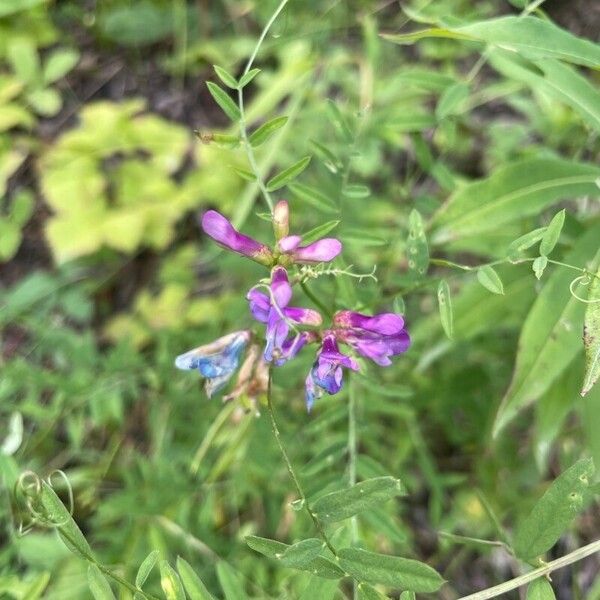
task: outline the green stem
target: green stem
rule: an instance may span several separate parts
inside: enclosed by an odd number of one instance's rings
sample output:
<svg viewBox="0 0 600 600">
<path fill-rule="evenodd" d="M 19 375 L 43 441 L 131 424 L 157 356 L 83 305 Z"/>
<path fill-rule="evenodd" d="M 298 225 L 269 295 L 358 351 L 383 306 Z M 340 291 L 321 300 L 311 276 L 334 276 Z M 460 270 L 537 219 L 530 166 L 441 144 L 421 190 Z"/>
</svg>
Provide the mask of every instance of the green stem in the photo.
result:
<svg viewBox="0 0 600 600">
<path fill-rule="evenodd" d="M 241 138 L 251 169 L 255 176 L 260 190 L 271 213 L 273 212 L 273 201 L 260 172 L 258 167 L 252 146 L 249 141 L 248 136 L 244 106 L 243 88 L 238 87 L 238 105 L 240 113 L 239 125 Z M 289 0 L 282 0 L 277 8 L 265 26 L 249 59 L 243 72 L 242 76 L 249 72 L 252 66 L 260 48 L 269 30 Z"/>
<path fill-rule="evenodd" d="M 357 402 L 356 393 L 356 386 L 354 377 L 350 376 L 349 387 L 348 420 L 348 478 L 350 487 L 354 486 L 357 482 L 357 453 L 358 447 L 357 438 L 356 415 Z M 358 521 L 355 514 L 351 519 L 351 537 L 352 545 L 356 546 L 359 540 L 358 527 Z M 355 600 L 358 596 L 358 583 L 356 579 L 353 579 L 353 597 Z"/>
<path fill-rule="evenodd" d="M 315 305 L 323 312 L 328 316 L 331 317 L 332 313 L 317 297 L 303 281 L 300 281 L 300 286 L 304 292 Z"/>
<path fill-rule="evenodd" d="M 470 595 L 462 597 L 458 600 L 488 600 L 499 596 L 549 574 L 556 570 L 578 561 L 599 551 L 600 551 L 600 539 L 551 562 L 550 562 L 539 568 L 504 583 Z"/>
<path fill-rule="evenodd" d="M 335 557 L 337 553 L 326 534 L 322 525 L 310 507 L 299 479 L 296 474 L 282 440 L 280 432 L 277 423 L 272 400 L 272 367 L 269 371 L 267 395 L 267 405 L 271 423 L 272 430 L 282 456 L 286 465 L 289 474 L 295 486 L 303 506 L 309 515 L 316 529 L 326 545 Z"/>
</svg>

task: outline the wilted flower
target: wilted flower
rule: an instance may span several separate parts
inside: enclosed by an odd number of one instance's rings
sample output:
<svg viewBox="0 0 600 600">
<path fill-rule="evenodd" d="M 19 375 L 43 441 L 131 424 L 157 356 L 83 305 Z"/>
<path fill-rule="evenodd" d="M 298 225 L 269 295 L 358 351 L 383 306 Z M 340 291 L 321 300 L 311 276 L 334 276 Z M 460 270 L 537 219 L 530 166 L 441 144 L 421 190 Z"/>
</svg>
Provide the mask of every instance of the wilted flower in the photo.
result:
<svg viewBox="0 0 600 600">
<path fill-rule="evenodd" d="M 268 386 L 268 366 L 261 355 L 258 345 L 251 345 L 249 349 L 246 357 L 238 373 L 234 389 L 224 397 L 224 401 L 229 401 L 240 398 L 244 398 L 248 400 L 251 406 L 255 406 L 259 397 L 267 392 Z"/>
<path fill-rule="evenodd" d="M 193 370 L 197 369 L 206 380 L 205 389 L 209 398 L 224 386 L 239 366 L 240 357 L 250 338 L 250 331 L 242 330 L 224 336 L 211 343 L 196 348 L 178 356 L 175 361 L 175 365 L 178 369 L 187 370 Z"/>
<path fill-rule="evenodd" d="M 359 371 L 359 365 L 354 359 L 340 352 L 333 332 L 329 331 L 327 335 L 323 338 L 323 343 L 316 360 L 305 382 L 306 388 L 306 392 L 305 397 L 308 410 L 311 410 L 315 399 L 320 397 L 325 392 L 331 395 L 338 393 L 341 390 L 343 382 L 343 367 L 349 368 L 355 371 Z"/>
<path fill-rule="evenodd" d="M 221 246 L 248 257 L 266 266 L 273 266 L 279 263 L 287 265 L 294 263 L 312 263 L 327 262 L 332 260 L 342 251 L 342 245 L 340 241 L 334 238 L 325 238 L 304 246 L 300 245 L 302 237 L 295 235 L 287 236 L 289 226 L 288 205 L 286 201 L 281 201 L 274 207 L 274 230 L 279 241 L 274 249 L 238 232 L 226 218 L 215 210 L 208 210 L 202 217 L 202 230 Z"/>
<path fill-rule="evenodd" d="M 288 339 L 290 327 L 296 325 L 304 325 L 317 326 L 322 323 L 321 315 L 315 310 L 288 306 L 292 296 L 292 289 L 289 283 L 287 272 L 283 266 L 278 266 L 273 269 L 269 291 L 269 295 L 261 292 L 254 288 L 247 294 L 251 311 L 255 319 L 267 325 L 266 336 L 267 342 L 264 353 L 265 360 L 269 362 L 273 361 L 278 365 L 282 364 L 297 353 L 307 340 L 299 332 L 297 336 Z"/>
</svg>

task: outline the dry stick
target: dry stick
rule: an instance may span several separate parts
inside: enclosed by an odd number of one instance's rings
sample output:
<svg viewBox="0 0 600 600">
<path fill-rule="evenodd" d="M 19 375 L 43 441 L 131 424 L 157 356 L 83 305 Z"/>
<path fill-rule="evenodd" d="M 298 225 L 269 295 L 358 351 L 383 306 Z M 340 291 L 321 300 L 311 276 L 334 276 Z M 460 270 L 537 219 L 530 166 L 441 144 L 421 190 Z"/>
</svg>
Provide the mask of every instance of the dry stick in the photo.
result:
<svg viewBox="0 0 600 600">
<path fill-rule="evenodd" d="M 272 429 L 280 451 L 284 460 L 289 474 L 295 486 L 303 506 L 308 513 L 316 529 L 326 545 L 333 555 L 337 557 L 337 553 L 326 534 L 322 525 L 310 507 L 300 482 L 295 472 L 281 438 L 281 435 L 277 424 L 272 401 L 272 368 L 269 369 L 267 396 L 267 405 L 271 423 Z"/>
<path fill-rule="evenodd" d="M 470 595 L 459 598 L 459 600 L 486 600 L 497 597 L 507 592 L 522 586 L 541 577 L 545 576 L 556 570 L 580 560 L 595 553 L 600 551 L 600 540 L 597 540 L 562 557 L 552 561 L 539 568 L 504 583 Z"/>
</svg>

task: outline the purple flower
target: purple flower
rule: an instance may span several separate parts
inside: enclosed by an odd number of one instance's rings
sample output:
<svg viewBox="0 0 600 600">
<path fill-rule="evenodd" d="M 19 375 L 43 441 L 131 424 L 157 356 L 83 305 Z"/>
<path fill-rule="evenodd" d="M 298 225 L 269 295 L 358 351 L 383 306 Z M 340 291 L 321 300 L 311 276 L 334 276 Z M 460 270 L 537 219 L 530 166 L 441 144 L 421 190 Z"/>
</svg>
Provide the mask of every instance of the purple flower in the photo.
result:
<svg viewBox="0 0 600 600">
<path fill-rule="evenodd" d="M 294 356 L 306 342 L 307 338 L 299 334 L 288 340 L 290 325 L 296 324 L 317 326 L 322 323 L 321 315 L 314 310 L 288 306 L 292 296 L 292 289 L 289 283 L 286 269 L 280 266 L 273 268 L 269 296 L 253 288 L 247 295 L 250 305 L 251 312 L 255 319 L 267 325 L 266 336 L 267 343 L 264 353 L 265 360 L 274 363 L 279 366 Z"/>
<path fill-rule="evenodd" d="M 198 370 L 202 376 L 206 378 L 205 389 L 209 398 L 224 386 L 238 368 L 240 357 L 250 338 L 250 332 L 246 330 L 231 333 L 218 339 L 211 343 L 196 348 L 178 356 L 175 361 L 175 365 L 178 369 L 187 370 Z"/>
<path fill-rule="evenodd" d="M 363 356 L 372 360 L 380 366 L 387 366 L 391 364 L 391 357 L 405 352 L 410 345 L 410 338 L 408 333 L 404 328 L 404 321 L 401 316 L 393 313 L 384 313 L 374 316 L 370 316 L 350 311 L 340 311 L 334 315 L 333 320 L 337 339 L 349 345 Z"/>
<path fill-rule="evenodd" d="M 213 210 L 208 210 L 202 217 L 201 225 L 204 232 L 208 235 L 220 245 L 233 251 L 250 258 L 255 261 L 265 265 L 270 265 L 273 261 L 273 254 L 269 248 L 253 239 L 238 232 L 228 220 L 218 212 Z"/>
<path fill-rule="evenodd" d="M 288 205 L 287 201 L 281 201 L 275 206 L 273 215 L 275 234 L 279 241 L 275 252 L 263 244 L 238 232 L 226 218 L 215 210 L 208 210 L 202 217 L 201 224 L 205 233 L 222 246 L 267 266 L 271 266 L 279 262 L 286 265 L 294 263 L 303 263 L 310 264 L 331 261 L 342 251 L 342 243 L 334 238 L 325 238 L 304 246 L 300 246 L 301 237 L 296 235 L 287 235 L 289 226 Z"/>
<path fill-rule="evenodd" d="M 329 331 L 323 339 L 322 347 L 318 354 L 317 359 L 308 375 L 305 383 L 306 389 L 305 397 L 307 408 L 310 411 L 314 403 L 315 398 L 320 398 L 325 391 L 331 395 L 338 393 L 341 390 L 343 382 L 343 367 L 349 368 L 355 371 L 360 370 L 357 362 L 352 358 L 341 353 L 338 348 L 334 331 Z"/>
</svg>

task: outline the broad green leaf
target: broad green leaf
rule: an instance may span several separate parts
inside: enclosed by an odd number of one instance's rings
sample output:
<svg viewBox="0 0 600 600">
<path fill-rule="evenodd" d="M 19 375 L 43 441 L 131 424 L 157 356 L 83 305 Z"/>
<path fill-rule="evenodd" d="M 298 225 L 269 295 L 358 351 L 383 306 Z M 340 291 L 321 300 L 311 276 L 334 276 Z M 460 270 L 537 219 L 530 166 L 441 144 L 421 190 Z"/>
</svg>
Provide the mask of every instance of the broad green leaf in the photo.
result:
<svg viewBox="0 0 600 600">
<path fill-rule="evenodd" d="M 298 600 L 334 600 L 335 595 L 339 585 L 337 581 L 325 580 L 317 576 L 313 576 L 304 590 Z"/>
<path fill-rule="evenodd" d="M 247 596 L 238 574 L 229 564 L 223 561 L 219 561 L 217 564 L 217 575 L 225 596 L 225 600 L 247 600 Z"/>
<path fill-rule="evenodd" d="M 0 133 L 19 125 L 25 127 L 31 127 L 34 123 L 34 119 L 31 113 L 24 107 L 15 103 L 4 104 L 1 108 L 0 113 Z M 16 152 L 10 154 L 19 155 Z"/>
<path fill-rule="evenodd" d="M 305 170 L 310 162 L 311 158 L 309 155 L 300 160 L 276 175 L 267 182 L 267 190 L 271 192 L 282 188 L 294 179 Z"/>
<path fill-rule="evenodd" d="M 557 60 L 546 59 L 530 62 L 512 52 L 497 50 L 490 55 L 490 63 L 493 67 L 508 78 L 519 81 L 533 89 L 541 92 L 556 100 L 569 106 L 579 114 L 589 125 L 598 131 L 600 130 L 600 92 L 588 79 L 580 74 L 572 67 Z"/>
<path fill-rule="evenodd" d="M 408 236 L 406 246 L 409 270 L 421 276 L 425 275 L 427 271 L 429 263 L 429 250 L 423 220 L 421 214 L 414 208 L 409 215 L 408 222 Z"/>
<path fill-rule="evenodd" d="M 547 227 L 543 235 L 540 245 L 540 254 L 547 257 L 552 251 L 557 243 L 564 224 L 565 216 L 565 208 L 555 215 Z"/>
<path fill-rule="evenodd" d="M 437 591 L 443 584 L 444 580 L 433 568 L 419 561 L 375 553 L 356 548 L 343 548 L 338 553 L 340 566 L 348 573 L 360 581 L 371 583 L 380 583 L 388 586 L 416 592 L 429 593 Z"/>
<path fill-rule="evenodd" d="M 477 278 L 481 285 L 493 293 L 502 295 L 504 294 L 504 290 L 502 281 L 494 269 L 491 266 L 487 265 L 477 269 Z"/>
<path fill-rule="evenodd" d="M 532 560 L 548 551 L 566 530 L 575 516 L 584 508 L 593 495 L 590 489 L 590 480 L 594 472 L 594 467 L 592 459 L 582 459 L 565 471 L 553 482 L 533 508 L 531 512 L 518 527 L 513 545 L 516 555 L 525 560 Z"/>
<path fill-rule="evenodd" d="M 530 311 L 521 330 L 515 367 L 511 384 L 503 399 L 497 414 L 494 426 L 494 436 L 524 408 L 541 396 L 572 361 L 580 349 L 581 326 L 586 306 L 570 294 L 569 286 L 574 276 L 571 270 L 559 267 L 550 276 Z M 596 225 L 582 235 L 563 262 L 580 266 L 592 260 L 595 266 L 600 259 L 597 243 L 600 235 L 600 225 Z"/>
<path fill-rule="evenodd" d="M 236 79 L 225 69 L 217 65 L 213 65 L 213 69 L 221 81 L 228 87 L 232 89 L 236 89 L 238 87 L 238 83 Z"/>
<path fill-rule="evenodd" d="M 6 57 L 10 63 L 11 68 L 21 80 L 29 84 L 35 84 L 40 78 L 40 64 L 38 52 L 33 42 L 33 40 L 27 37 L 15 37 L 9 41 L 6 50 Z"/>
<path fill-rule="evenodd" d="M 327 234 L 338 226 L 340 222 L 339 220 L 331 220 L 316 227 L 310 230 L 306 233 L 302 235 L 302 244 L 309 244 L 313 242 L 326 236 Z"/>
<path fill-rule="evenodd" d="M 190 600 L 214 600 L 214 596 L 212 596 L 188 562 L 179 556 L 177 559 L 177 569 L 186 592 Z"/>
<path fill-rule="evenodd" d="M 185 592 L 180 578 L 176 571 L 170 566 L 166 560 L 162 560 L 160 563 L 160 569 L 161 587 L 167 600 L 186 600 Z"/>
<path fill-rule="evenodd" d="M 308 203 L 313 206 L 318 210 L 331 214 L 335 213 L 339 213 L 339 208 L 333 199 L 329 197 L 320 190 L 301 184 L 297 182 L 293 182 L 288 186 L 293 195 Z"/>
<path fill-rule="evenodd" d="M 532 265 L 532 269 L 535 274 L 536 278 L 540 280 L 548 264 L 548 260 L 546 256 L 539 256 L 533 261 Z"/>
<path fill-rule="evenodd" d="M 246 536 L 245 541 L 248 546 L 254 550 L 272 559 L 280 559 L 285 551 L 290 546 L 284 543 L 274 540 L 257 536 Z"/>
<path fill-rule="evenodd" d="M 523 17 L 507 16 L 472 23 L 458 27 L 434 28 L 399 35 L 387 34 L 382 37 L 390 41 L 401 44 L 410 44 L 420 39 L 430 37 L 439 37 L 482 42 L 510 50 L 536 59 L 543 58 L 554 58 L 594 68 L 600 67 L 600 46 L 588 40 L 580 38 L 546 20 L 529 16 Z"/>
<path fill-rule="evenodd" d="M 239 107 L 225 91 L 217 85 L 212 82 L 207 82 L 207 86 L 213 98 L 225 113 L 232 121 L 237 122 L 241 117 Z"/>
<path fill-rule="evenodd" d="M 239 88 L 243 88 L 251 82 L 261 71 L 261 70 L 257 68 L 253 68 L 241 77 L 239 81 Z"/>
<path fill-rule="evenodd" d="M 95 564 L 90 564 L 87 571 L 88 583 L 91 592 L 95 600 L 115 600 L 115 597 L 109 584 L 105 576 Z"/>
<path fill-rule="evenodd" d="M 600 376 L 600 269 L 598 269 L 595 276 L 590 283 L 584 320 L 584 340 L 585 362 L 585 371 L 583 384 L 581 390 L 581 395 L 585 396 L 597 381 Z"/>
<path fill-rule="evenodd" d="M 405 494 L 405 490 L 400 481 L 392 477 L 378 477 L 361 482 L 347 489 L 330 493 L 317 499 L 312 505 L 312 509 L 317 518 L 324 523 L 332 523 L 349 518 L 366 510 L 377 507 L 382 503 L 394 497 Z"/>
<path fill-rule="evenodd" d="M 60 109 L 62 105 L 62 98 L 55 88 L 45 88 L 43 89 L 36 89 L 26 94 L 27 101 L 36 113 L 43 116 L 54 116 Z"/>
<path fill-rule="evenodd" d="M 288 120 L 288 116 L 281 116 L 272 119 L 263 124 L 250 135 L 249 140 L 250 144 L 255 147 L 258 146 L 266 141 L 278 130 L 285 125 Z"/>
<path fill-rule="evenodd" d="M 468 98 L 470 91 L 469 84 L 462 82 L 458 82 L 453 85 L 445 89 L 438 102 L 435 112 L 437 118 L 441 120 L 446 117 L 457 113 L 462 103 Z"/>
<path fill-rule="evenodd" d="M 370 196 L 371 192 L 368 186 L 364 185 L 356 184 L 346 185 L 342 190 L 342 195 L 347 198 L 354 199 L 362 199 L 366 198 Z"/>
<path fill-rule="evenodd" d="M 433 224 L 434 229 L 433 240 L 436 244 L 467 236 L 472 236 L 495 230 L 502 225 L 530 215 L 536 215 L 549 206 L 563 199 L 587 195 L 593 197 L 600 196 L 600 188 L 594 183 L 600 175 L 600 166 L 559 159 L 534 158 L 523 160 L 500 168 L 486 179 L 468 184 L 454 193 L 446 204 L 434 217 Z"/>
<path fill-rule="evenodd" d="M 556 600 L 556 597 L 550 583 L 545 577 L 542 577 L 529 584 L 527 591 L 526 600 Z"/>
<path fill-rule="evenodd" d="M 159 550 L 154 550 L 148 554 L 148 555 L 141 564 L 137 572 L 135 580 L 135 584 L 138 588 L 142 588 L 150 573 L 156 564 L 158 560 L 159 556 Z"/>
<path fill-rule="evenodd" d="M 358 600 L 384 600 L 388 597 L 380 593 L 374 588 L 370 585 L 366 583 L 358 583 Z"/>
<path fill-rule="evenodd" d="M 442 279 L 439 283 L 437 293 L 438 305 L 441 323 L 447 338 L 452 339 L 453 335 L 453 315 L 452 300 L 449 286 L 446 280 Z"/>
<path fill-rule="evenodd" d="M 315 538 L 310 538 L 296 543 L 288 547 L 283 553 L 280 560 L 282 564 L 288 567 L 300 569 L 307 569 L 312 561 L 319 555 L 323 547 L 323 542 Z"/>
<path fill-rule="evenodd" d="M 77 50 L 60 48 L 50 54 L 43 67 L 43 79 L 45 84 L 50 84 L 60 79 L 73 69 L 79 60 L 80 56 Z"/>
<path fill-rule="evenodd" d="M 512 260 L 516 260 L 521 257 L 522 253 L 534 245 L 541 240 L 545 232 L 546 228 L 542 227 L 527 233 L 512 242 L 507 249 L 507 256 Z"/>
</svg>

